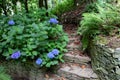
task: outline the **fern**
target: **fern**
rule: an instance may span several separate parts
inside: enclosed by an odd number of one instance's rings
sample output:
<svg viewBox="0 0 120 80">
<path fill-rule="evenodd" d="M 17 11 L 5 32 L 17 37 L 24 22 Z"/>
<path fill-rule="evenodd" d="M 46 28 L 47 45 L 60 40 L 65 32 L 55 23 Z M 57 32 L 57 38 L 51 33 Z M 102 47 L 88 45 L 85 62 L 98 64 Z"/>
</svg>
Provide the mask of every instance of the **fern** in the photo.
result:
<svg viewBox="0 0 120 80">
<path fill-rule="evenodd" d="M 90 12 L 88 13 L 93 12 L 98 12 L 98 10 L 96 6 L 96 5 L 95 1 L 94 3 L 87 4 L 85 8 L 84 12 Z"/>
<path fill-rule="evenodd" d="M 5 69 L 1 66 L 0 67 L 0 80 L 12 80 L 10 76 L 9 75 L 5 73 Z"/>
<path fill-rule="evenodd" d="M 91 39 L 96 35 L 100 33 L 99 31 L 100 27 L 103 22 L 103 21 L 100 17 L 100 16 L 95 13 L 84 13 L 83 15 L 83 19 L 80 24 L 81 24 L 81 26 L 78 30 L 78 34 L 82 35 L 83 36 L 82 40 L 83 48 L 84 51 L 86 49 L 89 43 L 90 38 Z"/>
<path fill-rule="evenodd" d="M 83 13 L 83 18 L 81 22 L 80 21 L 80 26 L 78 30 L 78 34 L 82 35 L 84 37 L 82 38 L 83 50 L 84 50 L 89 46 L 90 42 L 91 41 L 99 34 L 109 35 L 109 32 L 113 30 L 115 27 L 119 27 L 120 23 L 119 20 L 120 22 L 120 16 L 119 9 L 116 9 L 118 8 L 114 6 L 106 3 L 104 4 L 106 5 L 102 6 L 98 4 L 96 4 L 97 6 L 98 11 L 96 14 L 95 12 L 91 13 Z"/>
</svg>

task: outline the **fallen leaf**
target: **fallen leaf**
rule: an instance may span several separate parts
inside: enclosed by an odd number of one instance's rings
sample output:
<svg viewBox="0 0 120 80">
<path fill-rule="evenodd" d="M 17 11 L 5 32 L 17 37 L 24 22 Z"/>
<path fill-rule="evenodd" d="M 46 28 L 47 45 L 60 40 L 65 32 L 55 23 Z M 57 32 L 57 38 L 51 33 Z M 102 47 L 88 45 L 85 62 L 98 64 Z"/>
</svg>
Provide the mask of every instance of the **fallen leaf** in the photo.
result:
<svg viewBox="0 0 120 80">
<path fill-rule="evenodd" d="M 86 68 L 86 65 L 81 65 L 81 67 L 82 69 Z"/>
<path fill-rule="evenodd" d="M 81 43 L 78 41 L 74 41 L 74 44 L 79 45 Z"/>
<path fill-rule="evenodd" d="M 48 74 L 47 74 L 45 74 L 45 78 L 47 78 L 48 80 L 49 76 Z"/>
<path fill-rule="evenodd" d="M 63 77 L 61 77 L 61 80 L 67 80 Z"/>
</svg>

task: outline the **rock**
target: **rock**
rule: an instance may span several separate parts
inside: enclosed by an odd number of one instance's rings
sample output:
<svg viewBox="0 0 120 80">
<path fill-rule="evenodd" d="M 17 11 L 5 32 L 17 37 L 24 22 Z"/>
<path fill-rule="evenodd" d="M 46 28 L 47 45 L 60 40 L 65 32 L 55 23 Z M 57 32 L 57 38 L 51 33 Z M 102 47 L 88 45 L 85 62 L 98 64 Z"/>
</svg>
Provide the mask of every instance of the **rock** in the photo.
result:
<svg viewBox="0 0 120 80">
<path fill-rule="evenodd" d="M 67 62 L 77 63 L 82 64 L 86 64 L 90 62 L 92 60 L 87 56 L 82 56 L 76 55 L 72 54 L 74 55 L 67 53 L 69 54 L 65 54 L 64 56 L 64 60 Z"/>
<path fill-rule="evenodd" d="M 115 51 L 116 54 L 120 54 L 120 48 L 116 48 Z"/>
<path fill-rule="evenodd" d="M 116 70 L 116 72 L 119 76 L 120 75 L 120 68 Z"/>
<path fill-rule="evenodd" d="M 98 79 L 97 75 L 95 74 L 91 68 L 86 68 L 88 67 L 84 68 L 84 69 L 77 65 L 72 65 L 70 66 L 65 66 L 61 68 L 58 70 L 58 74 L 65 77 L 70 80 L 92 80 Z M 74 78 L 75 79 L 73 79 L 73 78 Z"/>
<path fill-rule="evenodd" d="M 95 44 L 95 43 L 91 45 L 90 54 L 91 52 L 91 61 L 93 69 L 96 73 L 100 79 L 101 80 L 119 80 L 120 78 L 120 67 L 119 69 L 120 61 L 120 48 L 116 48 L 115 50 L 111 48 L 110 50 L 110 48 L 103 45 L 102 46 L 98 44 Z"/>
</svg>

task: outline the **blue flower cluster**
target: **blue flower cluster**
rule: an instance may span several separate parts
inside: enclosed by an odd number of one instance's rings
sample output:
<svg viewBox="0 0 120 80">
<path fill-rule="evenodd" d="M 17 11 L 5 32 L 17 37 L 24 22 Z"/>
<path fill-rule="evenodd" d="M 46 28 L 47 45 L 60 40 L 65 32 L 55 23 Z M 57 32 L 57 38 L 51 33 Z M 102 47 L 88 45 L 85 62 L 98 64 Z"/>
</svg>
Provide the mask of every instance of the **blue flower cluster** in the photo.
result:
<svg viewBox="0 0 120 80">
<path fill-rule="evenodd" d="M 55 58 L 55 55 L 56 57 L 59 53 L 59 50 L 57 49 L 53 49 L 52 51 L 47 54 L 47 57 L 51 59 Z M 41 65 L 43 61 L 41 58 L 38 58 L 35 63 L 38 65 Z"/>
<path fill-rule="evenodd" d="M 39 57 L 36 61 L 37 66 L 38 65 L 41 65 L 42 63 L 42 59 L 40 58 Z"/>
<path fill-rule="evenodd" d="M 52 52 L 49 52 L 47 55 L 48 58 L 53 59 L 55 57 Z"/>
<path fill-rule="evenodd" d="M 16 51 L 18 52 L 13 53 L 10 57 L 13 59 L 18 59 L 21 55 L 20 51 Z"/>
<path fill-rule="evenodd" d="M 9 20 L 8 22 L 9 26 L 10 24 L 11 26 L 15 24 L 16 23 L 12 20 Z"/>
<path fill-rule="evenodd" d="M 50 18 L 49 23 L 52 24 L 58 24 L 58 23 L 57 19 L 53 18 Z"/>
<path fill-rule="evenodd" d="M 57 55 L 59 54 L 59 50 L 57 49 L 53 49 L 52 51 L 47 54 L 47 57 L 51 59 L 52 59 Z"/>
<path fill-rule="evenodd" d="M 59 54 L 59 50 L 57 49 L 53 49 L 52 52 L 53 55 L 58 55 Z"/>
</svg>

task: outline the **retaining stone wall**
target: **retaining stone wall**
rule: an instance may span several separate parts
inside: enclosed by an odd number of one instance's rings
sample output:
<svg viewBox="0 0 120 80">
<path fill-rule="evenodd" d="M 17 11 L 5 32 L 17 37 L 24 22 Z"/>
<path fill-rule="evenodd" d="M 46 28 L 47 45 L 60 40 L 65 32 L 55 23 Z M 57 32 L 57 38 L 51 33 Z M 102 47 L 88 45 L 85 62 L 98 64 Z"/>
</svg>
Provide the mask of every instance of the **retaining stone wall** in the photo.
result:
<svg viewBox="0 0 120 80">
<path fill-rule="evenodd" d="M 120 48 L 112 49 L 104 45 L 96 44 L 98 45 L 91 45 L 90 49 L 91 57 L 92 64 L 93 70 L 97 73 L 99 78 L 101 79 L 99 80 L 120 80 Z"/>
</svg>

